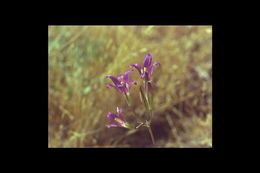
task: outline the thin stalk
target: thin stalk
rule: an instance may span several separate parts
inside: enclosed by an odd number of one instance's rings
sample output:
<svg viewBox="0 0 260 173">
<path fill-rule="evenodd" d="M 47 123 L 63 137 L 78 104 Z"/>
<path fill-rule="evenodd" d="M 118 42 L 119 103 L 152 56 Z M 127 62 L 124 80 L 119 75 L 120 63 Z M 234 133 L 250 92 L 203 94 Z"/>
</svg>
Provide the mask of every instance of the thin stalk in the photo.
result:
<svg viewBox="0 0 260 173">
<path fill-rule="evenodd" d="M 144 81 L 145 95 L 146 98 L 149 104 L 148 91 L 148 82 L 146 81 Z"/>
<path fill-rule="evenodd" d="M 147 127 L 152 140 L 153 146 L 155 143 L 154 136 L 152 130 L 150 126 Z"/>
<path fill-rule="evenodd" d="M 148 108 L 149 118 L 148 125 L 147 127 L 152 140 L 153 146 L 155 143 L 155 141 L 153 133 L 151 127 L 151 123 L 153 115 L 153 111 L 151 103 L 151 93 L 149 93 L 149 90 L 148 81 L 145 81 L 145 93 L 148 104 Z"/>
<path fill-rule="evenodd" d="M 146 109 L 147 112 L 149 109 L 148 101 L 145 95 L 146 95 L 142 88 L 142 87 L 141 85 L 139 89 L 140 91 L 141 97 Z"/>
<path fill-rule="evenodd" d="M 150 117 L 149 122 L 153 121 L 152 120 L 153 114 L 153 110 L 151 108 L 149 111 L 149 119 Z"/>
<path fill-rule="evenodd" d="M 128 95 L 127 93 L 124 93 L 126 100 L 128 106 L 131 106 Z"/>
<path fill-rule="evenodd" d="M 149 117 L 148 118 L 145 123 L 144 126 L 147 127 L 152 140 L 153 146 L 155 143 L 155 141 L 153 133 L 151 128 L 151 124 L 153 113 L 153 109 L 151 103 L 151 93 L 149 93 L 148 82 L 149 81 L 144 81 L 144 88 L 143 90 L 141 86 L 139 87 L 141 96 L 142 99 Z M 136 127 L 138 127 L 138 128 L 143 125 L 140 125 Z"/>
</svg>

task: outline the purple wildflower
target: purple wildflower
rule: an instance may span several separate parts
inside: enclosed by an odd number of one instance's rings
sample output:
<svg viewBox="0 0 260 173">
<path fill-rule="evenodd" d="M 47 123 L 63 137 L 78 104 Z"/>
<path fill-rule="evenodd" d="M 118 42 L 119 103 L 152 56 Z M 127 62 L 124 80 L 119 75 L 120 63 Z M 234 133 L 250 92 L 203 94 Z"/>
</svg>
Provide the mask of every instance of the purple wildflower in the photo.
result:
<svg viewBox="0 0 260 173">
<path fill-rule="evenodd" d="M 118 107 L 117 108 L 117 114 L 116 114 L 109 112 L 107 115 L 107 117 L 110 123 L 111 124 L 107 125 L 108 128 L 115 127 L 120 127 L 129 128 L 129 125 L 124 118 L 122 114 L 122 109 Z"/>
<path fill-rule="evenodd" d="M 143 79 L 147 81 L 149 81 L 153 71 L 153 68 L 159 64 L 160 63 L 156 62 L 152 63 L 152 56 L 149 52 L 145 57 L 144 59 L 143 66 L 141 67 L 137 64 L 131 64 L 130 66 L 135 68 L 139 72 L 141 79 Z"/>
<path fill-rule="evenodd" d="M 123 93 L 128 94 L 130 89 L 133 84 L 137 84 L 135 83 L 137 82 L 130 80 L 130 75 L 131 71 L 129 70 L 127 70 L 124 74 L 119 76 L 119 77 L 116 78 L 115 76 L 111 75 L 107 75 L 107 77 L 111 79 L 114 84 L 115 85 L 111 84 L 107 84 L 107 87 L 110 88 L 114 87 L 114 88 Z"/>
</svg>

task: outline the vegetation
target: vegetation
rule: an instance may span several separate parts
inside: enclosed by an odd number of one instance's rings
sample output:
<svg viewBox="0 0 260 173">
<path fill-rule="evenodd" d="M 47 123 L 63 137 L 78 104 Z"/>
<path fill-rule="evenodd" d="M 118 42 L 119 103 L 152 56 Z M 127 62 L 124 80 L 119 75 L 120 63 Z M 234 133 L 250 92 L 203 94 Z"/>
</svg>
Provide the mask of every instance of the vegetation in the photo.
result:
<svg viewBox="0 0 260 173">
<path fill-rule="evenodd" d="M 49 26 L 48 41 L 48 147 L 54 147 L 212 147 L 212 26 L 207 26 Z M 108 121 L 106 117 L 108 112 L 115 112 L 116 106 L 124 108 L 125 117 L 129 122 L 134 121 L 133 114 L 131 114 L 124 99 L 119 92 L 114 89 L 107 89 L 105 85 L 112 82 L 105 77 L 109 74 L 118 75 L 123 74 L 130 64 L 136 63 L 142 64 L 146 53 L 151 53 L 154 60 L 160 62 L 160 66 L 153 71 L 154 92 L 153 97 L 154 110 L 152 124 L 152 128 L 156 144 L 152 144 L 147 129 L 130 130 L 123 128 L 107 128 Z M 132 107 L 141 120 L 146 110 L 141 106 L 140 97 L 138 93 L 139 87 L 132 86 L 130 95 L 132 102 Z M 135 69 L 131 73 L 130 78 L 142 82 L 138 73 Z"/>
</svg>

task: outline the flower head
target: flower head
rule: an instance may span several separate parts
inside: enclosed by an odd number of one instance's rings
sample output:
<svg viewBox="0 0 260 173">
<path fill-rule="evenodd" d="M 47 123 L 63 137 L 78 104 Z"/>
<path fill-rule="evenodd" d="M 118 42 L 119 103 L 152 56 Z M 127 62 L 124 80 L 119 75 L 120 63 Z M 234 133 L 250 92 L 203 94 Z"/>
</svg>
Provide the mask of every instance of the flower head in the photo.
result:
<svg viewBox="0 0 260 173">
<path fill-rule="evenodd" d="M 131 71 L 129 70 L 127 70 L 124 74 L 119 76 L 120 77 L 116 77 L 112 75 L 107 75 L 107 77 L 111 79 L 113 83 L 114 84 L 107 84 L 107 87 L 110 88 L 114 87 L 114 88 L 123 93 L 128 94 L 130 89 L 133 84 L 137 84 L 135 83 L 137 82 L 130 80 L 130 75 Z"/>
<path fill-rule="evenodd" d="M 107 115 L 107 117 L 110 123 L 111 124 L 107 125 L 108 128 L 115 127 L 120 127 L 129 128 L 129 125 L 124 118 L 122 114 L 122 109 L 118 107 L 117 108 L 117 114 L 116 114 L 109 112 Z"/>
<path fill-rule="evenodd" d="M 159 64 L 160 63 L 156 62 L 152 63 L 152 55 L 149 53 L 145 56 L 144 61 L 142 67 L 141 67 L 137 64 L 132 64 L 129 66 L 133 67 L 139 72 L 141 79 L 148 81 L 149 81 L 153 71 L 153 68 Z"/>
</svg>

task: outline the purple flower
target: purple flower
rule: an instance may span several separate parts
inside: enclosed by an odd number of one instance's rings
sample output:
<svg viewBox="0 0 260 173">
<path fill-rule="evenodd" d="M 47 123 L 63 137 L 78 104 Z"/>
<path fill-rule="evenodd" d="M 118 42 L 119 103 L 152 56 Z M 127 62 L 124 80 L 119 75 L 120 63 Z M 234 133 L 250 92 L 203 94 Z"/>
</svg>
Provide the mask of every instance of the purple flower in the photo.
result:
<svg viewBox="0 0 260 173">
<path fill-rule="evenodd" d="M 111 124 L 107 125 L 108 128 L 115 127 L 120 127 L 129 128 L 129 124 L 126 122 L 122 114 L 122 109 L 118 107 L 117 108 L 117 114 L 116 114 L 109 112 L 107 115 L 107 117 L 110 123 Z"/>
<path fill-rule="evenodd" d="M 130 80 L 130 75 L 131 71 L 129 70 L 127 70 L 124 74 L 119 76 L 119 77 L 116 78 L 115 76 L 111 75 L 107 75 L 106 77 L 110 78 L 112 80 L 113 84 L 107 84 L 107 87 L 110 88 L 114 87 L 114 88 L 123 93 L 128 94 L 130 89 L 133 84 L 137 84 L 135 83 L 137 82 Z"/>
<path fill-rule="evenodd" d="M 143 79 L 147 81 L 149 81 L 153 71 L 153 68 L 159 64 L 160 63 L 156 62 L 152 63 L 152 56 L 149 52 L 145 57 L 144 59 L 143 66 L 141 67 L 137 64 L 131 64 L 130 66 L 135 68 L 139 72 L 141 79 Z"/>
</svg>

